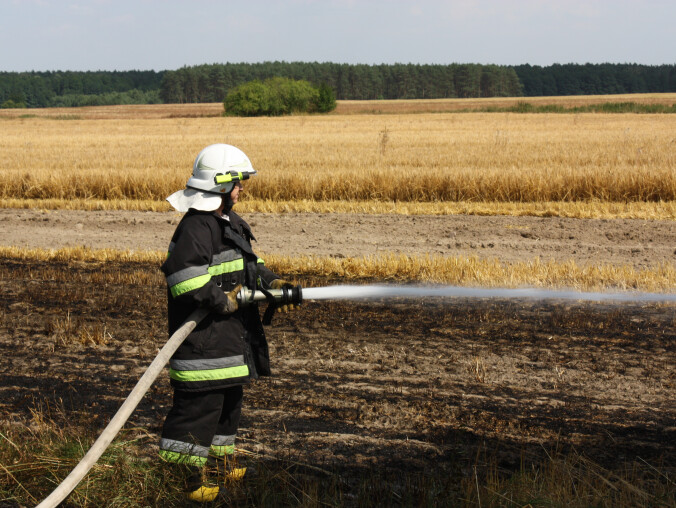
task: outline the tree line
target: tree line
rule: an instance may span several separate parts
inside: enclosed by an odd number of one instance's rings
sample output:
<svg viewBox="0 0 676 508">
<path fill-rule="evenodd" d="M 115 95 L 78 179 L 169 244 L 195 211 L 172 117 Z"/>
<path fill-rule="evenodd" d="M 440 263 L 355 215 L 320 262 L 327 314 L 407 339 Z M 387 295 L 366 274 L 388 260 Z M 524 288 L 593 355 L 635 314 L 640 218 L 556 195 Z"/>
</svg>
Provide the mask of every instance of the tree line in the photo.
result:
<svg viewBox="0 0 676 508">
<path fill-rule="evenodd" d="M 50 107 L 119 104 L 137 104 L 161 102 L 159 94 L 163 73 L 152 71 L 96 71 L 80 72 L 72 71 L 22 72 L 0 72 L 0 106 L 10 100 L 13 104 L 25 107 Z"/>
<path fill-rule="evenodd" d="M 333 89 L 337 99 L 426 99 L 460 97 L 485 97 L 521 95 L 521 86 L 514 70 L 508 67 L 475 64 L 431 65 L 398 64 L 390 65 L 363 65 L 324 63 L 282 62 L 267 62 L 254 64 L 222 64 L 195 66 L 164 72 L 160 94 L 163 100 L 170 103 L 215 102 L 222 99 L 229 90 L 246 82 L 257 80 L 261 81 L 273 77 L 282 77 L 297 80 L 304 80 L 317 85 L 324 83 Z"/>
<path fill-rule="evenodd" d="M 601 95 L 639 93 L 661 93 L 676 92 L 676 65 L 649 66 L 634 64 L 609 64 L 587 64 L 583 65 L 573 64 L 556 64 L 545 67 L 526 65 L 513 67 L 523 86 L 524 96 Z"/>
<path fill-rule="evenodd" d="M 114 104 L 221 102 L 231 89 L 248 82 L 278 77 L 307 81 L 316 86 L 326 84 L 333 90 L 337 99 L 418 99 L 523 96 L 676 92 L 676 65 L 649 66 L 634 64 L 556 64 L 544 67 L 527 65 L 509 66 L 470 64 L 432 65 L 404 64 L 383 64 L 377 65 L 306 62 L 237 63 L 202 65 L 164 71 L 106 71 L 86 72 L 64 71 L 34 72 L 0 72 L 0 106 L 32 107 L 72 106 Z"/>
</svg>

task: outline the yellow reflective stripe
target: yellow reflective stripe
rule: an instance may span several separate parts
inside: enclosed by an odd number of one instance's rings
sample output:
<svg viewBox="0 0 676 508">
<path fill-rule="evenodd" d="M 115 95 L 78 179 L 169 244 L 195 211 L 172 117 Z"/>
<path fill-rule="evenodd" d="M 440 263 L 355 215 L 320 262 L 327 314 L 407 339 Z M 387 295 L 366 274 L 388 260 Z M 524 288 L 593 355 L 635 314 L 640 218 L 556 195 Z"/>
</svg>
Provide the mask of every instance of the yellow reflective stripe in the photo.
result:
<svg viewBox="0 0 676 508">
<path fill-rule="evenodd" d="M 166 461 L 176 463 L 193 465 L 201 467 L 205 465 L 207 461 L 207 457 L 203 457 L 183 454 L 176 452 L 165 450 L 159 450 L 159 456 Z"/>
<path fill-rule="evenodd" d="M 201 275 L 176 284 L 170 288 L 171 293 L 174 298 L 180 295 L 202 287 L 214 276 L 244 270 L 244 260 L 242 258 L 222 263 L 208 268 L 208 274 Z"/>
<path fill-rule="evenodd" d="M 220 446 L 212 445 L 210 449 L 211 454 L 219 457 L 223 457 L 225 455 L 230 455 L 234 454 L 235 450 L 235 445 L 224 445 Z"/>
<path fill-rule="evenodd" d="M 176 284 L 170 288 L 171 293 L 174 298 L 180 295 L 199 288 L 203 287 L 211 279 L 211 275 L 205 274 L 206 275 L 201 275 Z"/>
<path fill-rule="evenodd" d="M 262 258 L 258 258 L 257 261 L 258 264 L 263 264 L 264 266 L 265 262 Z"/>
<path fill-rule="evenodd" d="M 187 382 L 206 381 L 219 380 L 244 377 L 249 375 L 249 369 L 247 365 L 242 365 L 240 366 L 217 369 L 188 371 L 178 371 L 170 368 L 170 377 L 176 381 Z"/>
<path fill-rule="evenodd" d="M 211 276 L 215 276 L 227 273 L 244 270 L 244 260 L 241 258 L 235 260 L 222 263 L 218 265 L 212 266 L 208 268 L 208 271 Z"/>
</svg>

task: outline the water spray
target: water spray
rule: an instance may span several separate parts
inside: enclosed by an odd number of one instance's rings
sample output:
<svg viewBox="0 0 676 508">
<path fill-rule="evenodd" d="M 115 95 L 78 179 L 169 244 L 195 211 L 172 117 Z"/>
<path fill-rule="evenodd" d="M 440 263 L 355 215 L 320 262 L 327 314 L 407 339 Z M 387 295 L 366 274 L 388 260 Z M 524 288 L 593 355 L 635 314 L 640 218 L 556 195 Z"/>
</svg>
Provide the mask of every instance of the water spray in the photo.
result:
<svg viewBox="0 0 676 508">
<path fill-rule="evenodd" d="M 502 288 L 476 288 L 453 286 L 407 286 L 385 285 L 338 285 L 329 287 L 307 288 L 302 290 L 302 300 L 348 300 L 352 301 L 382 299 L 456 298 L 466 298 L 484 299 L 488 298 L 509 299 L 566 300 L 589 301 L 662 302 L 676 302 L 676 294 L 651 293 L 639 292 L 617 292 L 613 293 L 595 292 L 585 292 L 569 290 L 551 290 L 527 288 L 506 289 Z"/>
<path fill-rule="evenodd" d="M 676 294 L 627 292 L 617 293 L 586 292 L 531 289 L 505 289 L 471 288 L 452 286 L 343 285 L 301 289 L 300 285 L 262 291 L 242 288 L 237 298 L 240 306 L 245 307 L 257 302 L 268 302 L 270 310 L 288 304 L 299 305 L 306 300 L 342 300 L 347 301 L 434 298 L 483 298 L 598 301 L 653 302 L 676 302 Z M 53 508 L 62 502 L 78 484 L 105 451 L 175 351 L 194 328 L 209 313 L 208 309 L 201 308 L 192 313 L 184 324 L 170 337 L 108 425 L 83 458 L 73 470 L 46 499 L 39 504 L 37 508 Z"/>
<path fill-rule="evenodd" d="M 463 298 L 484 299 L 489 298 L 510 299 L 560 300 L 593 301 L 602 302 L 613 301 L 636 302 L 676 302 L 676 294 L 636 292 L 586 292 L 570 290 L 551 290 L 528 288 L 507 289 L 503 288 L 477 288 L 454 286 L 359 285 L 338 285 L 303 289 L 300 285 L 281 289 L 262 291 L 254 291 L 243 287 L 238 296 L 238 303 L 244 307 L 256 302 L 268 301 L 276 306 L 291 304 L 298 305 L 307 300 L 344 300 L 349 301 L 436 298 Z"/>
</svg>

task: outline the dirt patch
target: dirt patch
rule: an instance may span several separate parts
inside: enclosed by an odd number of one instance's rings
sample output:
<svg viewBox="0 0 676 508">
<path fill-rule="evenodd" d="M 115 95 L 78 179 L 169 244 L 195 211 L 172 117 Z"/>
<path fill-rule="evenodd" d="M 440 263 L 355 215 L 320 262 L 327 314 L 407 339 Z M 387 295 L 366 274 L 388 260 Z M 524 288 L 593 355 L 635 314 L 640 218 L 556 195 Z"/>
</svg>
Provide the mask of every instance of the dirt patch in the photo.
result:
<svg viewBox="0 0 676 508">
<path fill-rule="evenodd" d="M 326 256 L 349 257 L 391 252 L 413 255 L 432 254 L 446 256 L 474 256 L 512 262 L 534 259 L 564 261 L 573 260 L 580 266 L 604 264 L 627 265 L 638 268 L 676 262 L 676 223 L 672 221 L 652 221 L 627 219 L 609 220 L 496 216 L 489 217 L 465 215 L 437 216 L 419 216 L 297 213 L 279 214 L 245 214 L 258 240 L 256 251 L 293 256 L 305 254 Z M 88 247 L 164 251 L 182 214 L 171 212 L 91 211 L 49 211 L 0 209 L 0 245 L 51 248 L 83 245 Z"/>
<path fill-rule="evenodd" d="M 676 464 L 676 408 L 672 402 L 676 383 L 676 316 L 672 305 L 626 304 L 607 306 L 570 303 L 459 299 L 444 303 L 308 304 L 290 315 L 278 316 L 268 331 L 275 376 L 246 388 L 241 445 L 268 456 L 290 456 L 305 464 L 338 469 L 351 476 L 375 467 L 403 471 L 470 471 L 480 449 L 494 457 L 500 467 L 517 471 L 525 457 L 533 461 L 554 450 L 575 450 L 612 469 L 639 457 L 660 468 Z M 164 285 L 159 274 L 148 284 L 105 282 L 105 274 L 128 274 L 140 267 L 78 263 L 49 267 L 5 260 L 0 275 L 0 419 L 30 425 L 33 410 L 40 408 L 59 422 L 86 417 L 94 428 L 103 429 L 165 340 Z M 166 374 L 155 384 L 129 422 L 157 435 L 171 400 Z M 156 267 L 140 268 L 156 274 Z M 68 277 L 54 275 L 54 268 Z"/>
</svg>

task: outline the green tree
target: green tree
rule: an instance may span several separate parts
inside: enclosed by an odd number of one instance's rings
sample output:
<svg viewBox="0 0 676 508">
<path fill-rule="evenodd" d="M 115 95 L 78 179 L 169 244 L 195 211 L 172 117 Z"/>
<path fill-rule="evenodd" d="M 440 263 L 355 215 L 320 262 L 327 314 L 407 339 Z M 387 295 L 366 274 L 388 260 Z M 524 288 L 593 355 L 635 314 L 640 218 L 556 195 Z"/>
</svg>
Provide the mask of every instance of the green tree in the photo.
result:
<svg viewBox="0 0 676 508">
<path fill-rule="evenodd" d="M 224 101 L 225 114 L 235 116 L 276 116 L 295 113 L 318 111 L 320 90 L 306 81 L 280 77 L 275 77 L 263 81 L 255 80 L 241 85 L 229 91 Z"/>
<path fill-rule="evenodd" d="M 258 80 L 255 80 L 239 86 L 231 90 L 226 97 L 224 101 L 225 114 L 230 116 L 262 116 L 268 114 L 271 109 L 271 99 L 268 87 Z"/>
<path fill-rule="evenodd" d="M 306 81 L 279 77 L 275 77 L 265 81 L 264 83 L 270 91 L 271 103 L 271 110 L 269 114 L 274 115 L 279 115 L 304 112 L 310 112 L 314 110 L 319 94 L 318 90 Z"/>
<path fill-rule="evenodd" d="M 1 110 L 2 109 L 11 109 L 26 108 L 26 104 L 22 102 L 16 102 L 12 99 L 8 99 L 0 105 Z"/>
<path fill-rule="evenodd" d="M 322 83 L 319 87 L 318 92 L 318 96 L 316 104 L 316 110 L 320 113 L 326 113 L 332 111 L 336 108 L 337 104 L 334 91 L 328 84 Z"/>
</svg>

